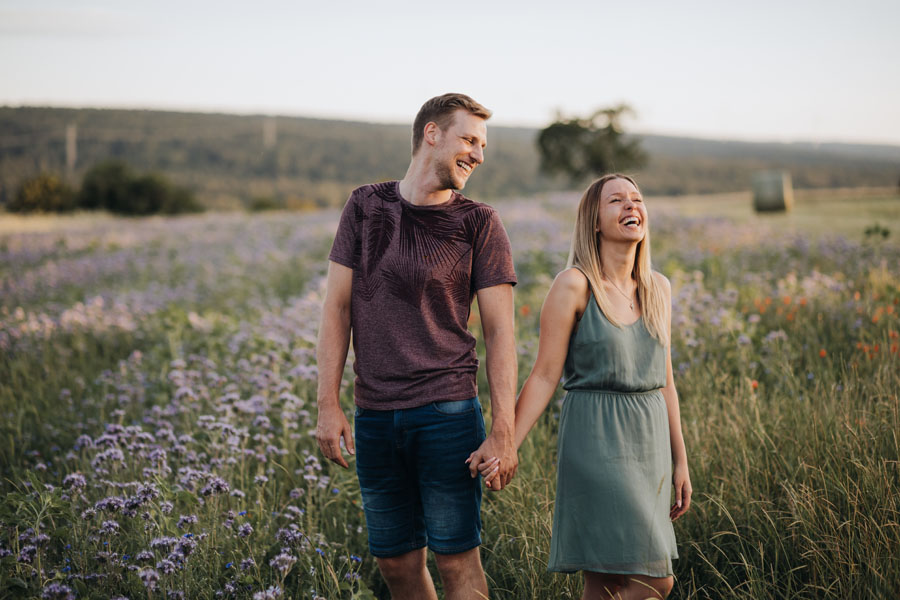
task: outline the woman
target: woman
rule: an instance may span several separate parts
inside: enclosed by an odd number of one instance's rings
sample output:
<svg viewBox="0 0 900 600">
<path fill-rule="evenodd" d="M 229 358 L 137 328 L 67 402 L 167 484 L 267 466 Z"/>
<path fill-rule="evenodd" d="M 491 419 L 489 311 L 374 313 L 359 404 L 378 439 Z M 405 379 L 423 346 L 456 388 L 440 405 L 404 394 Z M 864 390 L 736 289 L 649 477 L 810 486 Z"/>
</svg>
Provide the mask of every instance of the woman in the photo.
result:
<svg viewBox="0 0 900 600">
<path fill-rule="evenodd" d="M 558 450 L 558 480 L 549 565 L 550 571 L 584 572 L 584 599 L 665 597 L 673 587 L 672 560 L 678 557 L 671 521 L 685 513 L 690 506 L 691 488 L 669 349 L 671 289 L 667 278 L 651 270 L 648 213 L 633 178 L 613 173 L 594 182 L 581 198 L 568 267 L 556 277 L 542 308 L 538 359 L 521 392 L 516 409 L 516 443 L 518 448 L 549 402 L 563 374 L 566 394 L 560 419 Z M 488 481 L 496 477 L 496 459 L 478 465 Z M 667 483 L 671 475 L 676 499 L 670 507 L 671 489 Z"/>
</svg>

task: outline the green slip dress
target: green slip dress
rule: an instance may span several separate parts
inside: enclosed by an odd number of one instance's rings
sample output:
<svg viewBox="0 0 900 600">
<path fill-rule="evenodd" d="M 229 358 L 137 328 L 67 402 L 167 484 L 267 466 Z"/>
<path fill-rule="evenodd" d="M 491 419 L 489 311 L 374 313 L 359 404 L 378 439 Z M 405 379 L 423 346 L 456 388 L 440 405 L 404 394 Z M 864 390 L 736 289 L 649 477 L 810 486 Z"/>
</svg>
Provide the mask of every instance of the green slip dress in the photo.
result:
<svg viewBox="0 0 900 600">
<path fill-rule="evenodd" d="M 666 349 L 649 333 L 642 318 L 620 328 L 610 323 L 592 296 L 569 344 L 564 370 L 564 399 L 559 425 L 557 489 L 548 570 L 564 572 L 585 571 L 663 577 L 673 575 L 672 560 L 677 558 L 676 542 L 670 517 L 672 464 L 667 409 L 661 390 L 666 384 Z"/>
</svg>

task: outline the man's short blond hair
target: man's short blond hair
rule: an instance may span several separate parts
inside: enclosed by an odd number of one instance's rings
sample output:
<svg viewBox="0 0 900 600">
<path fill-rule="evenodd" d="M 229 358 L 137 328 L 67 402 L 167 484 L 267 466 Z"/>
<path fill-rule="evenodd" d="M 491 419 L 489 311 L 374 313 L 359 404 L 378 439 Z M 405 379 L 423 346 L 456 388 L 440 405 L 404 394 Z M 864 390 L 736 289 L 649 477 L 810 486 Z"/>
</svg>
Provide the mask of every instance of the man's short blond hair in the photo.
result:
<svg viewBox="0 0 900 600">
<path fill-rule="evenodd" d="M 413 126 L 412 145 L 412 154 L 416 153 L 421 145 L 424 135 L 424 128 L 427 123 L 434 122 L 443 130 L 451 124 L 454 113 L 458 110 L 465 110 L 477 117 L 487 120 L 493 115 L 491 111 L 467 95 L 456 93 L 448 93 L 430 99 L 423 104 L 415 118 Z"/>
</svg>

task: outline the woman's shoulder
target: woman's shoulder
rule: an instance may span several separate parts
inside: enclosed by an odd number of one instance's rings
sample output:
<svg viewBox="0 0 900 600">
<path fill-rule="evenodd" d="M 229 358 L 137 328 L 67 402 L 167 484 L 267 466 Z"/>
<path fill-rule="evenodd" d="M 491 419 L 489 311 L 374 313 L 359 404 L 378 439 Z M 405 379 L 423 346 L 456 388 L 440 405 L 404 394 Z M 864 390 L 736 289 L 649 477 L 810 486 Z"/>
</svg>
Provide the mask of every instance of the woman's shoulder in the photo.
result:
<svg viewBox="0 0 900 600">
<path fill-rule="evenodd" d="M 561 306 L 565 306 L 574 311 L 576 319 L 580 319 L 590 296 L 590 286 L 587 278 L 581 270 L 575 267 L 571 267 L 562 271 L 556 276 L 548 296 Z"/>
<path fill-rule="evenodd" d="M 666 276 L 659 272 L 654 270 L 652 274 L 654 282 L 658 285 L 665 296 L 671 298 L 671 284 L 669 280 Z"/>
<path fill-rule="evenodd" d="M 570 291 L 583 294 L 587 292 L 589 288 L 589 283 L 587 277 L 581 269 L 577 267 L 570 267 L 558 273 L 553 285 L 558 285 L 562 288 Z"/>
</svg>

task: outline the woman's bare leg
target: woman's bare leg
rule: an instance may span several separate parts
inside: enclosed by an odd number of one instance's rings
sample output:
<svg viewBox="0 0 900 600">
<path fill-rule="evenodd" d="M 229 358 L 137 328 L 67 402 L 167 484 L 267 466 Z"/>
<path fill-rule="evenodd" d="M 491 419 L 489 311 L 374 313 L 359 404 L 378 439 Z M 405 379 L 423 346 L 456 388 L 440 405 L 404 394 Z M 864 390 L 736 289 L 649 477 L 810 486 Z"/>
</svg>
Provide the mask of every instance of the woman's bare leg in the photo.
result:
<svg viewBox="0 0 900 600">
<path fill-rule="evenodd" d="M 582 600 L 609 600 L 617 598 L 616 593 L 625 583 L 625 577 L 620 574 L 602 573 L 583 571 L 585 585 Z"/>
</svg>

